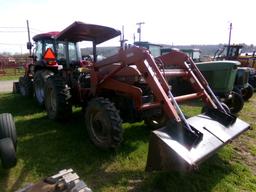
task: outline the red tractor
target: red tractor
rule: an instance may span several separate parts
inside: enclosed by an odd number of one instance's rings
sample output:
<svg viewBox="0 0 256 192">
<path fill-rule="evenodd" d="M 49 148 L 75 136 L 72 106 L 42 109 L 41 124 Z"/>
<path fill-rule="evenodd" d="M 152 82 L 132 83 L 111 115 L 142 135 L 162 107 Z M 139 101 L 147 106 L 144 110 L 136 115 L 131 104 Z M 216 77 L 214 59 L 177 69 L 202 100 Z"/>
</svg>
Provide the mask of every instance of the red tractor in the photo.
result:
<svg viewBox="0 0 256 192">
<path fill-rule="evenodd" d="M 28 66 L 26 74 L 22 79 L 29 79 L 30 84 L 34 84 L 35 92 L 41 93 L 48 116 L 52 119 L 57 119 L 69 116 L 72 104 L 84 107 L 86 127 L 92 142 L 101 149 L 109 149 L 118 147 L 123 139 L 122 122 L 134 122 L 143 120 L 148 126 L 158 130 L 153 131 L 149 147 L 147 170 L 171 169 L 186 170 L 191 170 L 208 157 L 234 138 L 248 129 L 249 125 L 231 114 L 227 108 L 218 101 L 204 78 L 194 63 L 186 54 L 176 51 L 155 58 L 145 49 L 134 46 L 126 49 L 120 48 L 118 53 L 100 61 L 96 61 L 96 45 L 119 35 L 119 31 L 111 28 L 76 22 L 59 33 L 45 34 L 34 37 L 36 42 L 35 63 Z M 195 92 L 187 95 L 173 96 L 167 79 L 171 77 L 180 77 L 190 82 Z M 200 98 L 205 104 L 204 113 L 187 119 L 177 103 Z M 93 57 L 92 61 L 80 61 L 76 43 L 83 40 L 92 42 Z M 172 66 L 167 69 L 160 69 L 159 66 Z M 22 81 L 20 87 L 25 87 Z"/>
</svg>

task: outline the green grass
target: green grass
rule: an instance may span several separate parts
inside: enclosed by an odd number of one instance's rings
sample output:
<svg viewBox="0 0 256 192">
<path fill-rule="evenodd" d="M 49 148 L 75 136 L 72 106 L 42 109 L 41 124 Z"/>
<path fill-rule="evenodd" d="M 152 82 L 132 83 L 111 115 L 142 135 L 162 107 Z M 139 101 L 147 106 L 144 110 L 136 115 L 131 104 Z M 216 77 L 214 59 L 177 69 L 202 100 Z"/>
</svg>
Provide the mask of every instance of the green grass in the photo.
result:
<svg viewBox="0 0 256 192">
<path fill-rule="evenodd" d="M 19 69 L 7 68 L 9 69 L 5 69 L 5 74 L 0 74 L 0 80 L 18 80 L 20 76 L 23 76 L 24 74 L 24 69 Z"/>
<path fill-rule="evenodd" d="M 146 163 L 148 146 L 148 142 L 150 131 L 144 126 L 143 122 L 131 124 L 124 124 L 124 141 L 118 150 L 110 152 L 98 150 L 89 140 L 84 124 L 83 114 L 79 108 L 74 108 L 74 112 L 70 120 L 63 122 L 56 122 L 48 119 L 44 110 L 37 106 L 33 99 L 7 93 L 8 94 L 0 94 L 0 113 L 7 112 L 12 113 L 15 119 L 18 137 L 18 147 L 17 152 L 18 162 L 16 166 L 10 170 L 4 170 L 0 168 L 0 192 L 14 191 L 29 183 L 34 183 L 45 177 L 53 174 L 62 169 L 69 168 L 73 168 L 86 183 L 95 191 L 101 191 L 105 192 L 114 191 L 154 191 L 158 192 L 167 191 L 215 191 L 219 192 L 226 191 L 256 191 L 256 183 L 255 156 L 256 152 L 255 145 L 256 134 L 255 130 L 251 130 L 245 133 L 231 144 L 225 147 L 201 165 L 199 170 L 192 173 L 162 172 L 155 172 L 149 173 L 144 171 Z M 255 95 L 252 100 L 246 103 L 243 111 L 239 114 L 240 118 L 249 122 L 255 128 L 255 120 L 256 112 L 254 108 L 256 101 Z M 199 113 L 201 108 L 194 104 L 192 105 L 183 105 L 182 108 L 189 116 Z"/>
</svg>

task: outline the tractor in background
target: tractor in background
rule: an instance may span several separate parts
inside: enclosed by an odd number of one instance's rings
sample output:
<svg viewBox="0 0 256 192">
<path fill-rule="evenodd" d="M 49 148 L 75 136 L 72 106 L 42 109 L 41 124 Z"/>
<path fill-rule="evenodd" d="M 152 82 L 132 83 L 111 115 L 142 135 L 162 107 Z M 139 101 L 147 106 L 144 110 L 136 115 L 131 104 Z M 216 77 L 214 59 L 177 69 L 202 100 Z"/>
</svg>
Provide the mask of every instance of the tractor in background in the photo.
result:
<svg viewBox="0 0 256 192">
<path fill-rule="evenodd" d="M 182 49 L 172 48 L 166 47 L 162 47 L 160 51 L 161 53 L 161 55 L 163 55 L 172 51 L 173 50 L 179 50 L 185 53 L 190 57 L 191 57 L 194 62 L 201 62 L 200 53 L 201 55 L 201 53 L 200 49 L 194 48 L 195 49 L 190 48 L 192 49 Z"/>
<path fill-rule="evenodd" d="M 203 75 L 206 79 L 212 89 L 220 101 L 226 104 L 229 109 L 232 113 L 237 113 L 242 110 L 244 104 L 244 100 L 241 94 L 234 91 L 233 90 L 235 86 L 236 79 L 238 68 L 241 64 L 237 61 L 210 61 L 212 60 L 201 61 L 203 60 L 200 56 L 201 51 L 198 49 L 180 49 L 185 53 L 195 62 L 198 68 Z M 183 94 L 193 92 L 190 84 L 182 79 L 170 79 L 169 82 L 172 86 L 174 95 L 179 94 Z M 175 48 L 163 47 L 165 48 L 161 48 L 161 54 L 163 55 L 175 50 L 180 50 Z"/>
<path fill-rule="evenodd" d="M 239 73 L 236 82 L 237 82 L 237 86 L 236 90 L 242 94 L 245 100 L 248 100 L 253 93 L 252 93 L 256 88 L 256 55 L 254 50 L 252 53 L 242 53 L 243 46 L 234 44 L 235 45 L 225 45 L 221 48 L 216 51 L 214 55 L 214 60 L 232 60 L 239 61 L 241 64 L 241 68 L 238 73 Z M 244 77 L 242 77 L 243 75 L 244 73 Z"/>
<path fill-rule="evenodd" d="M 153 129 L 149 143 L 149 149 L 146 170 L 178 170 L 187 171 L 194 170 L 201 163 L 233 139 L 249 129 L 250 125 L 231 114 L 229 110 L 216 97 L 205 79 L 202 75 L 193 61 L 184 52 L 174 51 L 154 58 L 147 49 L 135 46 L 127 48 L 120 47 L 118 53 L 97 62 L 97 45 L 120 35 L 120 31 L 107 27 L 79 22 L 75 22 L 62 31 L 41 39 L 39 34 L 34 40 L 43 43 L 40 50 L 40 44 L 37 45 L 34 57 L 35 63 L 28 65 L 24 78 L 29 79 L 36 93 L 36 74 L 40 74 L 42 84 L 38 83 L 38 92 L 42 93 L 45 107 L 49 119 L 61 119 L 70 117 L 71 107 L 75 105 L 83 107 L 86 128 L 90 139 L 94 145 L 101 149 L 115 149 L 122 143 L 123 135 L 122 122 L 135 122 L 144 120 L 145 124 Z M 168 79 L 175 77 L 182 78 L 190 83 L 194 92 L 189 94 L 173 96 Z M 201 100 L 204 104 L 203 113 L 189 118 L 185 116 L 178 103 L 196 99 Z M 76 46 L 79 41 L 90 41 L 92 45 L 93 58 L 81 61 L 79 57 L 79 51 Z M 24 87 L 21 80 L 21 87 Z"/>
</svg>

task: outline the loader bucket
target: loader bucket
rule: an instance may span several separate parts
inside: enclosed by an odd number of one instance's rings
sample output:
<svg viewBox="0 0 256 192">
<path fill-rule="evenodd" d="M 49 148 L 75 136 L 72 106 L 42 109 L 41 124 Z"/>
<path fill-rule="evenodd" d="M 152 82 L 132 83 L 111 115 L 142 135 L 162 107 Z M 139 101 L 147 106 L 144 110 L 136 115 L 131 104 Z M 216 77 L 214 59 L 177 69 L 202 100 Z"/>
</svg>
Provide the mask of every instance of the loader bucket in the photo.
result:
<svg viewBox="0 0 256 192">
<path fill-rule="evenodd" d="M 233 123 L 228 125 L 222 121 L 218 121 L 214 118 L 211 117 L 205 113 L 187 119 L 187 121 L 191 127 L 192 127 L 202 134 L 202 138 L 200 140 L 196 145 L 190 146 L 189 143 L 191 142 L 184 141 L 188 137 L 176 136 L 180 134 L 173 134 L 172 127 L 167 126 L 159 129 L 152 132 L 149 144 L 148 156 L 146 168 L 146 171 L 160 170 L 165 171 L 175 170 L 178 171 L 191 171 L 197 168 L 199 164 L 208 158 L 217 151 L 239 135 L 249 129 L 249 124 L 237 118 L 235 120 Z"/>
</svg>

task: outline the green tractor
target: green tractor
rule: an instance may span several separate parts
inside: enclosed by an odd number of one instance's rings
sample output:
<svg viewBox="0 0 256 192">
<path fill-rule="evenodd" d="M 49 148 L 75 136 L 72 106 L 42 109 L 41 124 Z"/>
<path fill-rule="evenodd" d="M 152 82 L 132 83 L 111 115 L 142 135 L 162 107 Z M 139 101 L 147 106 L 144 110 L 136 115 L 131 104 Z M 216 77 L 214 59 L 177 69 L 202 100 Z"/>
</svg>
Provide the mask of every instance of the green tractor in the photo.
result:
<svg viewBox="0 0 256 192">
<path fill-rule="evenodd" d="M 241 64 L 241 68 L 239 67 L 237 76 L 235 84 L 235 89 L 233 90 L 241 94 L 245 100 L 247 100 L 254 94 L 252 93 L 256 88 L 256 59 L 255 50 L 252 54 L 246 53 L 247 54 L 242 54 L 242 50 L 243 46 L 241 45 L 237 45 L 233 44 L 235 45 L 225 45 L 221 48 L 216 51 L 214 55 L 214 60 L 230 60 L 239 61 Z"/>
</svg>

